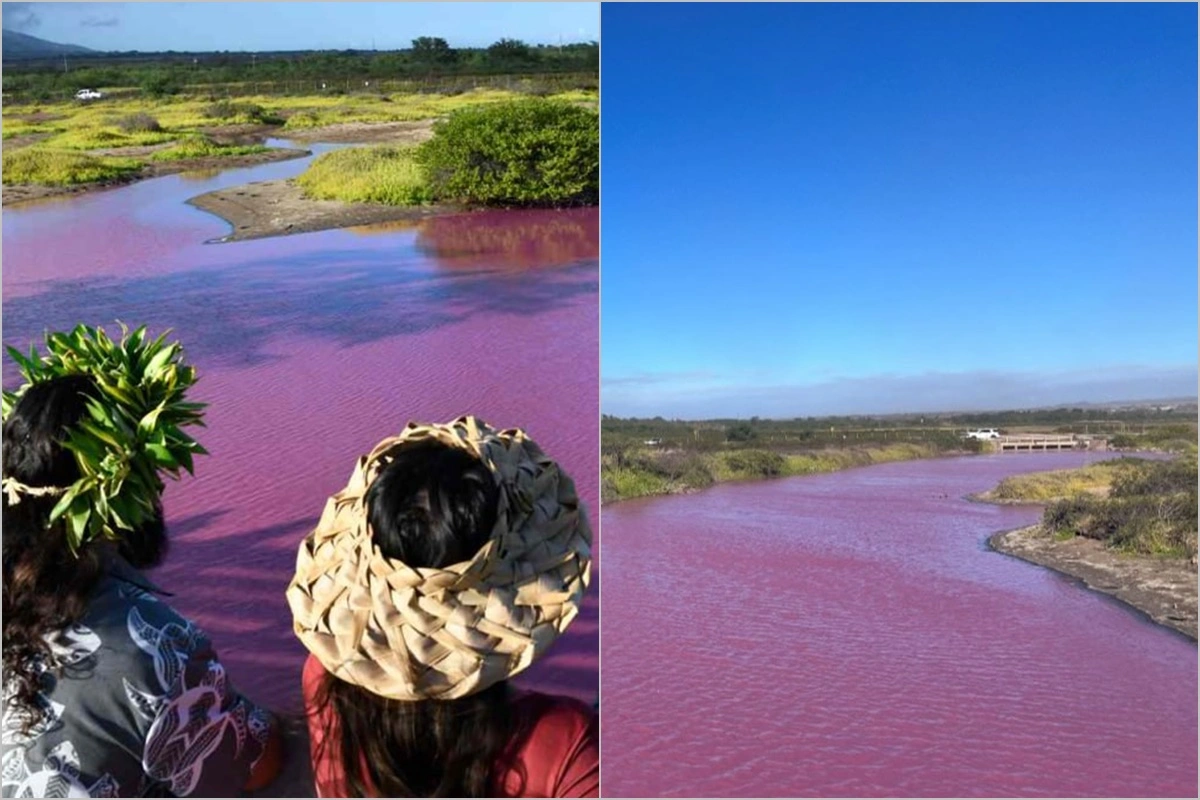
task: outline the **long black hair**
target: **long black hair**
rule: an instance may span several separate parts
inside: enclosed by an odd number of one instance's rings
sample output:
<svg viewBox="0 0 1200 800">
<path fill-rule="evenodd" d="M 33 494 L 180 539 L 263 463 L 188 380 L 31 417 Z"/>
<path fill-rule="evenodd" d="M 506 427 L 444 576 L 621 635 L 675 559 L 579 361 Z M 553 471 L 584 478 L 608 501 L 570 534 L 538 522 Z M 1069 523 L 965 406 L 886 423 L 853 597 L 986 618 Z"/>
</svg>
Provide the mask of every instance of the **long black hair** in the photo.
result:
<svg viewBox="0 0 1200 800">
<path fill-rule="evenodd" d="M 481 692 L 455 700 L 402 701 L 381 697 L 327 673 L 317 696 L 317 713 L 335 712 L 341 732 L 335 741 L 325 739 L 343 768 L 351 796 L 416 797 L 469 797 L 494 796 L 503 788 L 497 784 L 521 735 L 510 711 L 509 689 L 503 681 Z M 496 521 L 498 489 L 488 469 L 468 452 L 436 442 L 400 444 L 390 455 L 394 458 L 379 474 L 367 494 L 368 515 L 374 542 L 385 556 L 416 567 L 441 567 L 471 559 L 488 539 Z"/>
<path fill-rule="evenodd" d="M 86 613 L 90 598 L 115 551 L 139 568 L 155 565 L 165 554 L 167 540 L 161 512 L 136 531 L 129 531 L 117 546 L 108 541 L 93 540 L 74 553 L 69 549 L 64 520 L 48 527 L 49 514 L 60 497 L 22 495 L 11 505 L 7 493 L 3 499 L 3 666 L 15 689 L 5 698 L 21 720 L 21 731 L 27 735 L 38 722 L 48 718 L 49 711 L 39 697 L 43 670 L 54 667 L 45 635 L 77 623 Z M 86 412 L 87 399 L 96 395 L 97 387 L 90 377 L 77 375 L 56 378 L 29 386 L 3 425 L 3 475 L 31 487 L 67 487 L 81 477 L 74 455 L 61 445 L 64 438 Z"/>
</svg>

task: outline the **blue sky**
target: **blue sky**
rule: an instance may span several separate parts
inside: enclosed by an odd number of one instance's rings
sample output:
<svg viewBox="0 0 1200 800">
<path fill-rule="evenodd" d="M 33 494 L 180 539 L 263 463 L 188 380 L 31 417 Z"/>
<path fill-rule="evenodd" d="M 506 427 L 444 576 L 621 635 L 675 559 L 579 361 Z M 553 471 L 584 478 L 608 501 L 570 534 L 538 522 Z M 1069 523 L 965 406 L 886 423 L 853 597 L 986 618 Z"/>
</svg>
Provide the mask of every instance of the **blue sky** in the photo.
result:
<svg viewBox="0 0 1200 800">
<path fill-rule="evenodd" d="M 673 417 L 775 416 L 994 408 L 1197 394 L 1197 6 L 1180 4 L 813 5 L 605 4 L 602 64 L 602 405 L 606 414 Z"/>
<path fill-rule="evenodd" d="M 518 38 L 533 44 L 599 40 L 599 6 L 595 3 L 342 2 L 304 2 L 62 3 L 3 3 L 3 27 L 46 39 L 101 50 L 254 51 L 316 49 L 397 49 L 407 47 L 412 39 L 422 35 L 439 36 L 458 47 L 483 47 L 501 38 Z"/>
</svg>

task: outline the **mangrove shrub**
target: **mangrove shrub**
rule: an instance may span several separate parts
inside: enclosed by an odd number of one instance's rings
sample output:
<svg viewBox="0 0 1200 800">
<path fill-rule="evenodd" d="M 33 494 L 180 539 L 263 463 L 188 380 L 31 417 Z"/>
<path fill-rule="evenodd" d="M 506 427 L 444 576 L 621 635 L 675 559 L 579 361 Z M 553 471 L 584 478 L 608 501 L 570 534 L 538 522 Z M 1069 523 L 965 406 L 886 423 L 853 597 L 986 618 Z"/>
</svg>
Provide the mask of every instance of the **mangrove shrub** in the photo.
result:
<svg viewBox="0 0 1200 800">
<path fill-rule="evenodd" d="M 462 109 L 436 125 L 433 138 L 419 147 L 417 158 L 425 170 L 432 195 L 440 200 L 475 205 L 508 206 L 559 206 L 596 204 L 599 196 L 599 129 L 597 112 L 562 101 L 532 98 L 506 103 Z"/>
</svg>

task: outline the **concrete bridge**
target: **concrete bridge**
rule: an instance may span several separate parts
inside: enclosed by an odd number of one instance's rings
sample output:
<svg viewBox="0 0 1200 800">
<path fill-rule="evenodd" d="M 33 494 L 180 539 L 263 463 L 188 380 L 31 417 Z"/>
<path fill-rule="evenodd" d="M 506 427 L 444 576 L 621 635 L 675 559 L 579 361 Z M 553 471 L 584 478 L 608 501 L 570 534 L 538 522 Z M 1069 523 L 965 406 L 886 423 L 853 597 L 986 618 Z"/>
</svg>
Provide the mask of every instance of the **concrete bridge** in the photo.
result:
<svg viewBox="0 0 1200 800">
<path fill-rule="evenodd" d="M 1000 452 L 1015 451 L 1038 451 L 1084 449 L 1089 449 L 1093 442 L 1090 438 L 1078 438 L 1074 435 L 1048 434 L 1024 434 L 1003 436 L 993 440 Z"/>
</svg>

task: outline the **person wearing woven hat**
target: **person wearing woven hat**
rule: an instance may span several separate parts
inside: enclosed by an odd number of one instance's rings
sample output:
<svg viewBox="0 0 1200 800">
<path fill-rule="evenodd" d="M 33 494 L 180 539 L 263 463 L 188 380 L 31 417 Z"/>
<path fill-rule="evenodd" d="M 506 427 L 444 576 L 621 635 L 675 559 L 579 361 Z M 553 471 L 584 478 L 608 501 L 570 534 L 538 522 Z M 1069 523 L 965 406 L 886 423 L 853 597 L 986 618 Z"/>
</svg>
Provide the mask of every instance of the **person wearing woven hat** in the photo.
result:
<svg viewBox="0 0 1200 800">
<path fill-rule="evenodd" d="M 589 579 L 591 532 L 571 479 L 520 430 L 497 431 L 470 416 L 445 425 L 410 425 L 359 459 L 347 486 L 328 500 L 318 525 L 300 544 L 295 577 L 286 591 L 298 637 L 310 652 L 302 677 L 319 796 L 436 797 L 475 796 L 598 797 L 598 725 L 594 709 L 577 700 L 515 689 L 508 682 L 547 650 L 576 616 Z"/>
<path fill-rule="evenodd" d="M 177 477 L 203 449 L 181 429 L 200 421 L 202 405 L 183 402 L 195 371 L 179 361 L 179 345 L 147 340 L 142 328 L 114 343 L 99 329 L 80 327 L 68 334 L 50 334 L 47 357 L 10 351 L 27 381 L 17 392 L 4 392 L 3 455 L 3 646 L 4 682 L 2 790 L 5 797 L 229 796 L 266 785 L 280 769 L 280 738 L 274 717 L 235 691 L 205 634 L 156 597 L 163 593 L 139 571 L 161 562 L 167 550 L 160 473 Z"/>
</svg>

